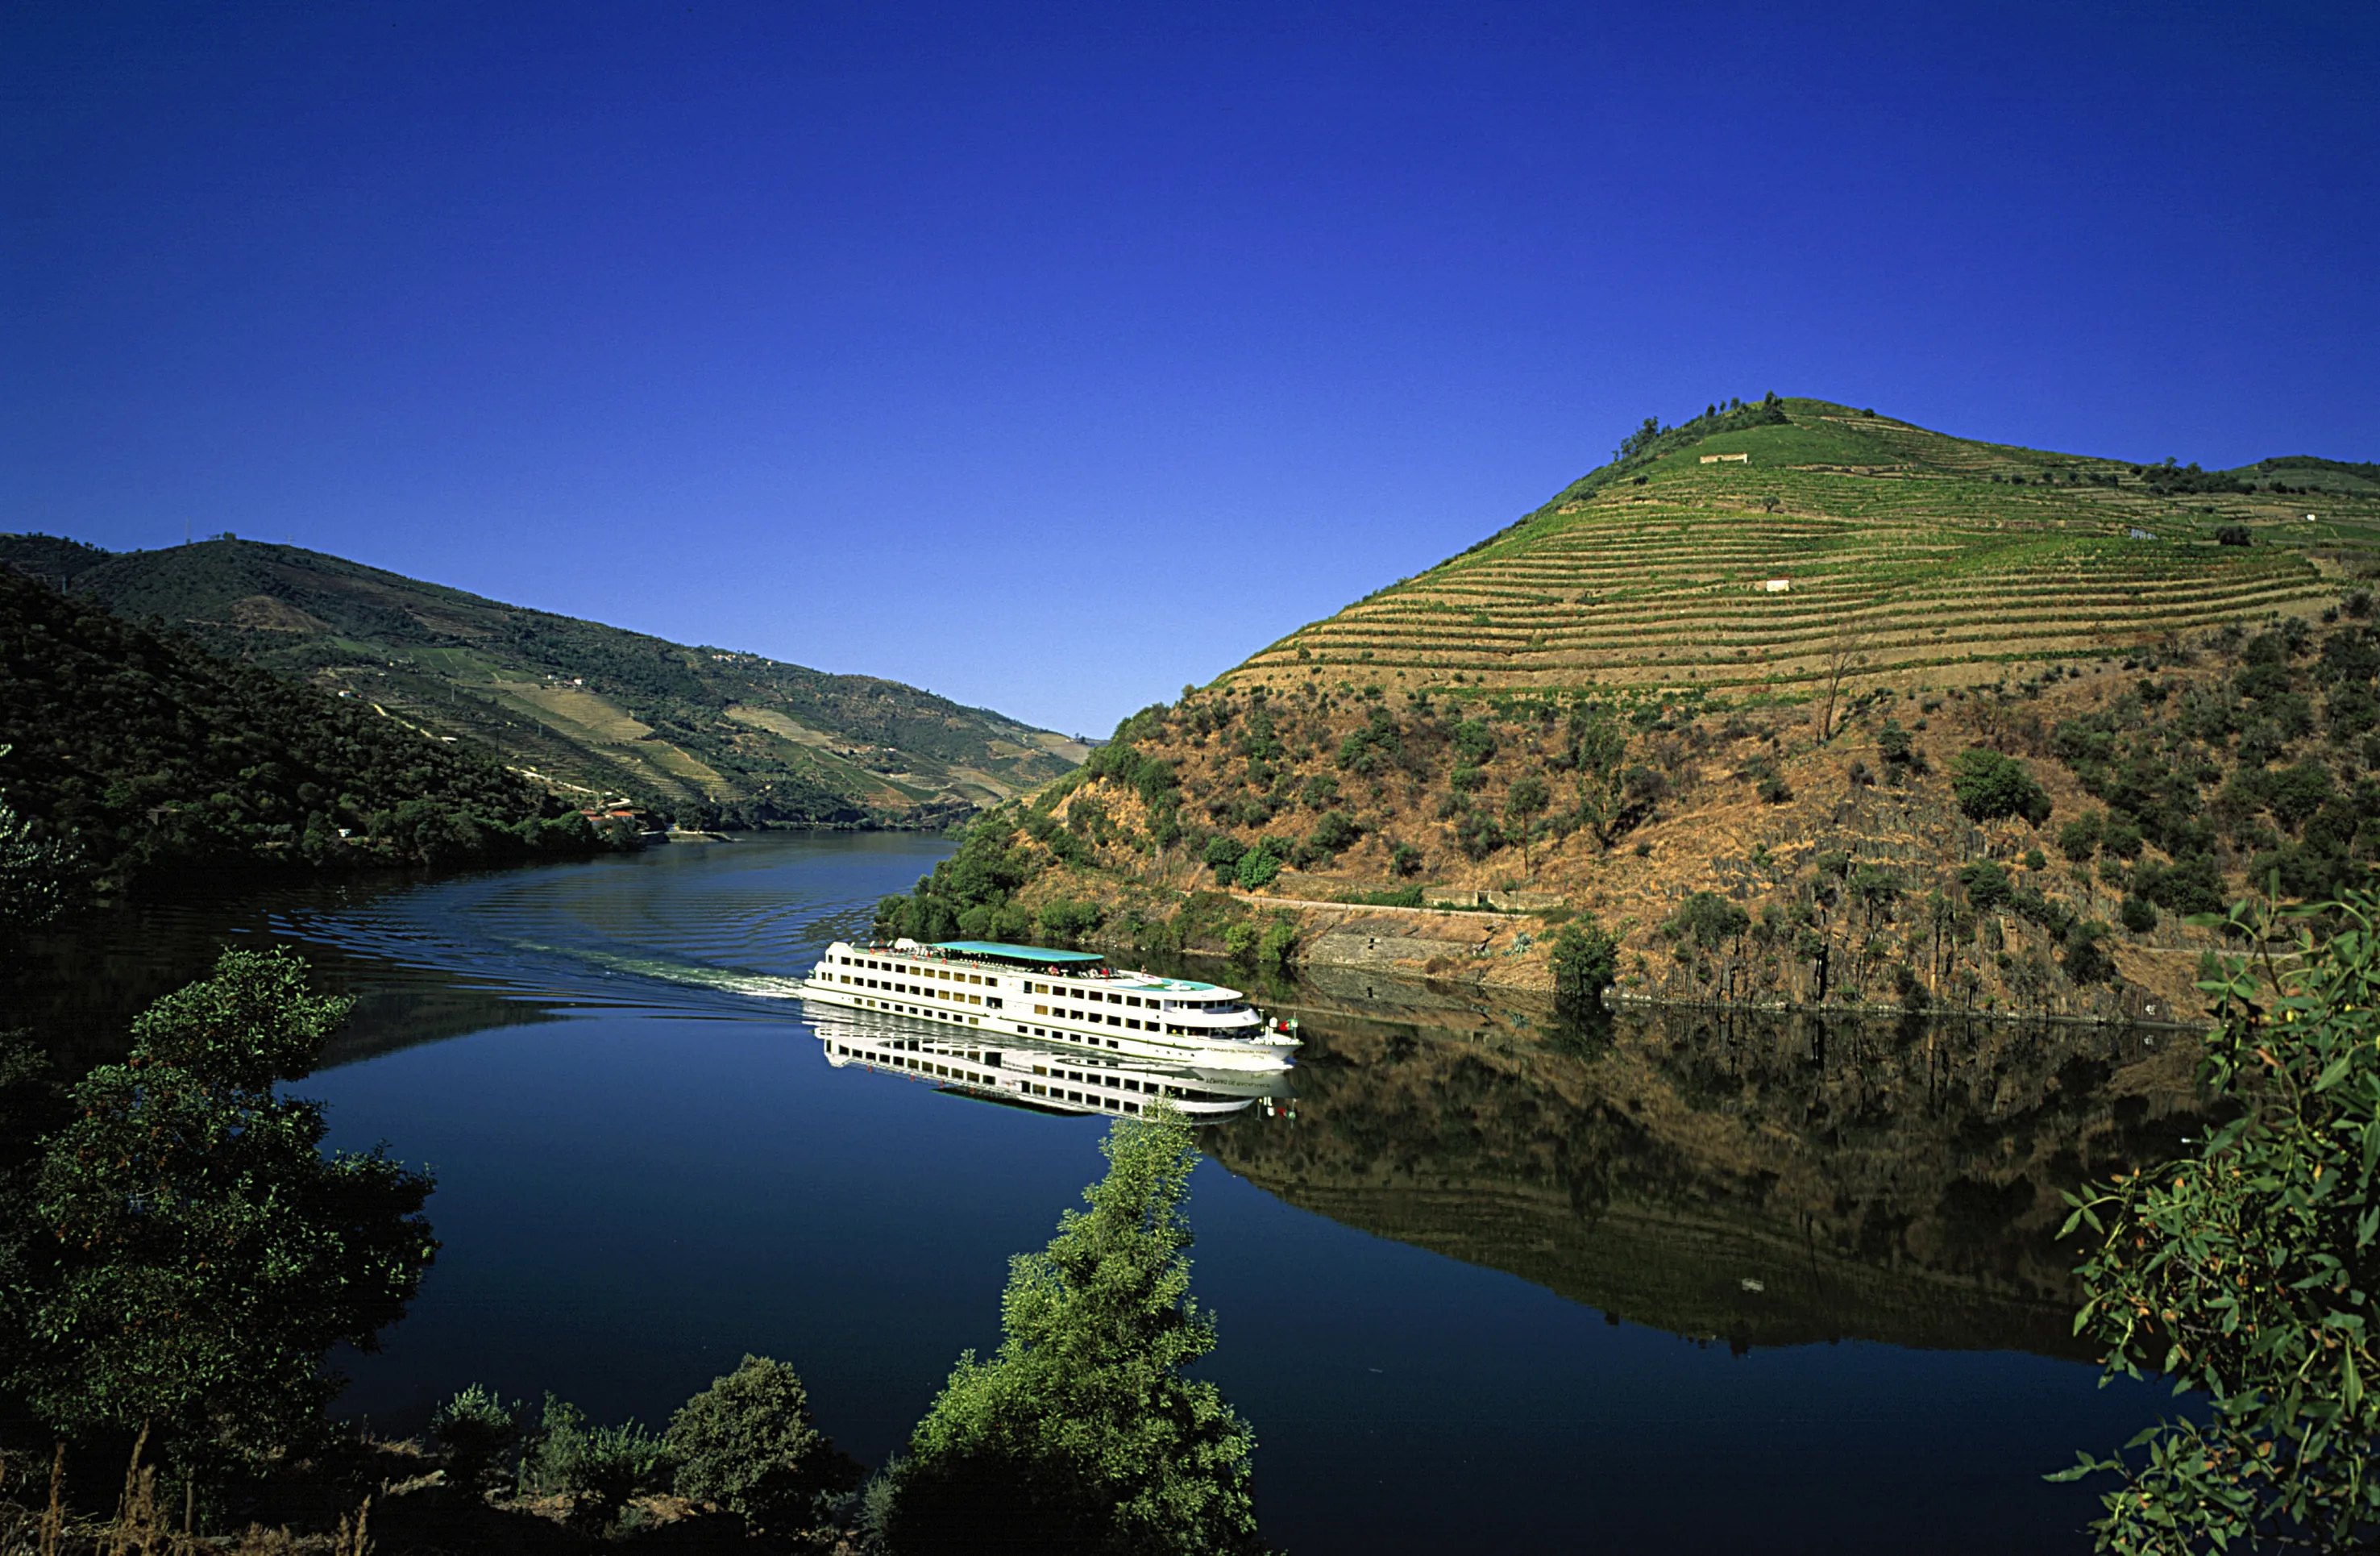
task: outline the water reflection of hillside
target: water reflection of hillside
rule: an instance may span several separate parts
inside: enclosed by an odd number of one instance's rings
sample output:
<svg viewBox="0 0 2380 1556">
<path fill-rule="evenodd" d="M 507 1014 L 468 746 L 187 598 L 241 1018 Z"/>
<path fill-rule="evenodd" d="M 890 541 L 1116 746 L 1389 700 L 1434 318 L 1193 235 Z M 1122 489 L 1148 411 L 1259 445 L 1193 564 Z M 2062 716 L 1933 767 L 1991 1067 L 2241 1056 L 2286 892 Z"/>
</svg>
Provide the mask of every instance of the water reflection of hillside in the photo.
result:
<svg viewBox="0 0 2380 1556">
<path fill-rule="evenodd" d="M 2189 1039 L 2090 1027 L 1852 1023 L 1695 1012 L 1632 1013 L 1595 1030 L 1563 1029 L 1544 1007 L 1357 978 L 1302 984 L 1292 994 L 1304 1026 L 1295 1124 L 1244 1118 L 1212 1131 L 1208 1147 L 1231 1168 L 1286 1200 L 1384 1236 L 1514 1273 L 1610 1316 L 1746 1347 L 1856 1337 L 1914 1345 L 2082 1354 L 2070 1335 L 2072 1257 L 2054 1245 L 2064 1185 L 2170 1149 L 2192 1122 Z"/>
</svg>

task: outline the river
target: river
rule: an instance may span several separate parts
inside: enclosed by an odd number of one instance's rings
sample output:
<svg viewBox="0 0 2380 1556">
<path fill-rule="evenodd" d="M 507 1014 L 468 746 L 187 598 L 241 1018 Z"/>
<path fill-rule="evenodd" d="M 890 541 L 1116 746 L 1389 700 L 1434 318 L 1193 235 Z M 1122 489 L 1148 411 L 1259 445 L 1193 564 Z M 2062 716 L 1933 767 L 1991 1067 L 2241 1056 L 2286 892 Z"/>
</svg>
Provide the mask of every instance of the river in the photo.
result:
<svg viewBox="0 0 2380 1556">
<path fill-rule="evenodd" d="M 1221 1344 L 1205 1368 L 1254 1426 L 1265 1533 L 1290 1550 L 2084 1551 L 2090 1490 L 2040 1480 L 2082 1448 L 2111 1449 L 2172 1404 L 2161 1387 L 2103 1388 L 2070 1330 L 2069 1257 L 2052 1244 L 2058 1185 L 2170 1149 L 2189 1127 L 2186 1055 L 2170 1037 L 2071 1027 L 1847 1026 L 1662 1012 L 1581 1031 L 1528 1001 L 1321 974 L 1254 991 L 1305 1024 L 1293 1100 L 1208 1127 L 1193 1192 L 1196 1294 L 1218 1315 Z M 220 901 L 148 903 L 34 944 L 19 1001 L 67 1065 L 112 1055 L 139 1004 L 203 970 L 220 943 L 291 942 L 359 1007 L 303 1092 L 328 1101 L 335 1144 L 390 1149 L 438 1175 L 430 1212 L 443 1246 L 410 1313 L 376 1354 L 338 1358 L 352 1381 L 338 1408 L 388 1431 L 419 1431 L 434 1402 L 472 1381 L 532 1400 L 550 1389 L 601 1418 L 655 1422 L 748 1350 L 799 1368 L 825 1430 L 871 1464 L 896 1449 L 962 1349 L 993 1347 L 1008 1256 L 1040 1245 L 1099 1169 L 1100 1121 L 1000 1107 L 888 1073 L 831 1068 L 790 991 L 819 952 L 948 852 L 941 841 L 892 834 L 772 836 L 465 878 L 258 886 Z"/>
</svg>

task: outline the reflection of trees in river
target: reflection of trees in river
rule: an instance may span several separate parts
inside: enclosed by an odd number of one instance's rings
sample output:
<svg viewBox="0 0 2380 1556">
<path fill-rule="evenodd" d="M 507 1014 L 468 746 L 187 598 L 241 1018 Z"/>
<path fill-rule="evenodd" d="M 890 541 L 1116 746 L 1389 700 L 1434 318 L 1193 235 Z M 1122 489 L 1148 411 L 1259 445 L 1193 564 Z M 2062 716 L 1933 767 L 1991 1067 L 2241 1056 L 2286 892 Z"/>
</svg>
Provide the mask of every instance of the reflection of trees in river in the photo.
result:
<svg viewBox="0 0 2380 1556">
<path fill-rule="evenodd" d="M 2070 1255 L 2054 1244 L 2062 1188 L 2131 1161 L 2163 1157 L 2192 1119 L 2189 1078 L 2197 1046 L 2186 1037 L 2085 1027 L 1854 1022 L 1695 1011 L 1634 1012 L 1592 1028 L 1562 1027 L 1543 1006 L 1344 979 L 1299 991 L 1304 1031 L 1295 1123 L 1248 1116 L 1212 1133 L 1209 1149 L 1227 1165 L 1284 1198 L 1349 1224 L 1512 1272 L 1604 1311 L 1688 1334 L 1759 1345 L 1847 1337 L 1960 1347 L 2011 1346 L 2072 1355 Z"/>
</svg>

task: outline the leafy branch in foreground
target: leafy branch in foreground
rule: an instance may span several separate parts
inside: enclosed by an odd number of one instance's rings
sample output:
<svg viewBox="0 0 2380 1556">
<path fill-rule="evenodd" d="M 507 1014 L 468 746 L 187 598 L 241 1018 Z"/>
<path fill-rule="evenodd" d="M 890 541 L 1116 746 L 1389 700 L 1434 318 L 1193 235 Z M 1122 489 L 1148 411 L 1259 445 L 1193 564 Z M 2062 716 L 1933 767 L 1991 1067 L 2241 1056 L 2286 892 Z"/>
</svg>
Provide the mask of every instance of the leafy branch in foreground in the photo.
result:
<svg viewBox="0 0 2380 1556">
<path fill-rule="evenodd" d="M 2163 1556 L 2265 1543 L 2328 1552 L 2379 1549 L 2380 1358 L 2373 1331 L 2380 1246 L 2380 893 L 2350 893 L 2338 903 L 2279 911 L 2249 902 L 2192 922 L 2224 925 L 2256 949 L 2200 986 L 2217 1001 L 2202 1077 L 2216 1100 L 2238 1110 L 2191 1158 L 2133 1173 L 2078 1197 L 2062 1235 L 2087 1225 L 2099 1243 L 2079 1270 L 2087 1295 L 2075 1327 L 2107 1343 L 2109 1375 L 2158 1371 L 2209 1398 L 2204 1418 L 2165 1420 L 2134 1437 L 2123 1455 L 2082 1458 L 2055 1480 L 2108 1472 L 2120 1477 L 2095 1527 L 2100 1550 Z M 2292 954 L 2275 954 L 2280 919 L 2321 916 L 2337 932 L 2319 940 L 2301 925 Z"/>
</svg>

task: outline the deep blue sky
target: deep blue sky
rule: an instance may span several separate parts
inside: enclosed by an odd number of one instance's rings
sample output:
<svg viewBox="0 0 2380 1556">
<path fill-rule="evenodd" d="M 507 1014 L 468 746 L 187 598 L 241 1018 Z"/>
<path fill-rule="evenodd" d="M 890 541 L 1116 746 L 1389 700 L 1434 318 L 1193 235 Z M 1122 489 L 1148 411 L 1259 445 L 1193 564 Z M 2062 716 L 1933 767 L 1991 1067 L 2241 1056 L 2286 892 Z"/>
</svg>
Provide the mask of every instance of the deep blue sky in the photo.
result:
<svg viewBox="0 0 2380 1556">
<path fill-rule="evenodd" d="M 1635 420 L 1774 389 L 1871 406 L 1951 432 L 2070 450 L 2228 465 L 2283 451 L 2380 458 L 2380 6 L 1293 6 L 390 5 L 8 6 L 0 15 L 0 522 L 134 549 L 224 529 L 305 544 L 504 599 L 836 669 L 887 675 L 1045 723 L 1094 733 L 1357 595 L 1463 548 L 1600 461 Z"/>
</svg>

